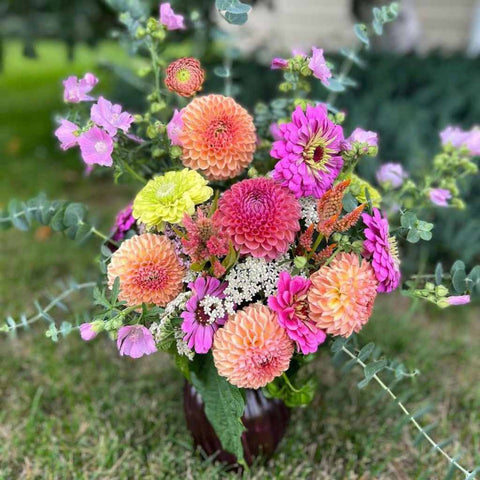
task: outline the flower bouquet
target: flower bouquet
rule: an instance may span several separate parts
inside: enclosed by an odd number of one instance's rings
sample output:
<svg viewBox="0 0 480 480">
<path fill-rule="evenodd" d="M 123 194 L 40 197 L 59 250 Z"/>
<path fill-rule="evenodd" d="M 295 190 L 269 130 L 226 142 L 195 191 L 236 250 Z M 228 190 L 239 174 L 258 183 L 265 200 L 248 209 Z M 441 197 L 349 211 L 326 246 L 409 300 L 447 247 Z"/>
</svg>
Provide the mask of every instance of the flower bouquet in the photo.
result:
<svg viewBox="0 0 480 480">
<path fill-rule="evenodd" d="M 140 74 L 153 80 L 146 113 L 133 115 L 94 91 L 99 80 L 92 73 L 64 80 L 64 100 L 71 108 L 55 132 L 62 149 L 78 148 L 88 171 L 105 167 L 114 169 L 115 179 L 136 181 L 140 188 L 131 204 L 119 213 L 108 236 L 89 223 L 84 205 L 38 197 L 25 203 L 13 201 L 1 219 L 3 225 L 26 230 L 34 219 L 81 242 L 95 234 L 103 239 L 98 281 L 71 284 L 34 318 L 8 319 L 3 330 L 10 331 L 44 317 L 49 323 L 47 335 L 55 339 L 78 328 L 82 339 L 89 342 L 104 331 L 115 341 L 119 354 L 136 359 L 162 351 L 171 354 L 187 382 L 185 393 L 187 420 L 196 442 L 210 455 L 221 449 L 220 459 L 246 465 L 261 451 L 271 455 L 285 431 L 289 408 L 308 405 L 315 393 L 315 379 L 302 374 L 303 366 L 313 361 L 320 350 L 330 348 L 336 358 L 361 367 L 364 372 L 361 388 L 374 379 L 395 400 L 396 396 L 379 377 L 381 371 L 394 372 L 397 379 L 414 375 L 399 362 L 380 358 L 373 344 L 361 345 L 356 335 L 370 319 L 377 296 L 391 293 L 401 285 L 401 258 L 399 246 L 431 239 L 433 225 L 416 217 L 432 207 L 462 208 L 458 184 L 462 177 L 476 173 L 473 157 L 480 153 L 480 131 L 448 127 L 441 135 L 442 149 L 426 175 L 414 178 L 399 164 L 385 163 L 377 172 L 378 189 L 357 174 L 356 165 L 378 152 L 377 134 L 357 127 L 349 136 L 342 125 L 345 115 L 333 106 L 337 93 L 349 86 L 348 70 L 358 59 L 358 52 L 349 52 L 340 74 L 319 48 L 273 59 L 271 67 L 281 74 L 280 97 L 268 104 L 258 103 L 253 116 L 230 95 L 231 72 L 224 72 L 226 93 L 201 94 L 206 74 L 199 59 L 181 58 L 168 63 L 163 55 L 171 31 L 185 28 L 186 19 L 164 2 L 158 19 L 124 11 L 120 17 L 137 49 L 149 53 L 151 62 Z M 448 275 L 439 266 L 434 275 L 418 275 L 403 283 L 404 294 L 430 301 L 442 308 L 470 302 L 470 295 L 479 293 L 479 266 L 467 273 L 463 262 L 457 262 Z M 49 313 L 69 292 L 92 287 L 95 312 L 87 323 L 56 325 Z M 397 5 L 377 9 L 373 25 L 355 26 L 362 46 L 384 24 L 396 17 Z M 458 468 L 469 473 L 437 445 L 399 400 L 398 404 L 420 432 Z M 243 4 L 234 2 L 221 13 L 240 24 Z M 312 82 L 321 82 L 329 96 L 326 100 L 309 98 Z"/>
</svg>

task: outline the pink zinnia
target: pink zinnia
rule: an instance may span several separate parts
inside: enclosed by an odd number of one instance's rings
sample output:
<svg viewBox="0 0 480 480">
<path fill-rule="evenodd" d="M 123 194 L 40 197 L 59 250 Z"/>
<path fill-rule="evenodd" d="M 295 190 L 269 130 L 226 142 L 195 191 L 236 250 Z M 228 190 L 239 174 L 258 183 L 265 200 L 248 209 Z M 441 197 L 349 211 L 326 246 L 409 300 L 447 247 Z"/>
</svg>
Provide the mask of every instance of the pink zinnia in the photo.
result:
<svg viewBox="0 0 480 480">
<path fill-rule="evenodd" d="M 271 152 L 271 156 L 280 160 L 275 166 L 273 173 L 273 178 L 292 191 L 297 198 L 304 196 L 313 196 L 318 199 L 330 188 L 337 177 L 343 165 L 341 150 L 344 139 L 342 127 L 333 123 L 328 117 L 328 113 L 325 105 L 318 105 L 314 107 L 308 105 L 305 113 L 299 105 L 292 115 L 292 121 L 279 126 L 282 139 L 274 142 Z"/>
<path fill-rule="evenodd" d="M 63 81 L 64 89 L 64 101 L 70 103 L 78 103 L 84 101 L 89 101 L 95 99 L 88 94 L 98 82 L 98 78 L 90 73 L 86 73 L 84 77 L 80 80 L 75 76 L 70 76 L 65 80 Z"/>
<path fill-rule="evenodd" d="M 186 334 L 184 338 L 190 349 L 194 349 L 196 353 L 204 354 L 208 352 L 212 346 L 214 334 L 220 325 L 224 325 L 227 319 L 227 315 L 217 318 L 209 316 L 205 311 L 202 301 L 207 297 L 215 297 L 219 299 L 225 299 L 224 291 L 227 285 L 226 283 L 221 283 L 218 279 L 208 276 L 206 277 L 199 277 L 195 282 L 191 282 L 187 285 L 193 293 L 192 297 L 186 302 L 186 310 L 180 315 L 183 318 L 182 329 Z"/>
<path fill-rule="evenodd" d="M 89 341 L 93 339 L 97 336 L 97 332 L 94 329 L 92 324 L 90 323 L 82 323 L 79 327 L 80 333 L 82 340 L 87 341 Z"/>
<path fill-rule="evenodd" d="M 364 256 L 371 258 L 372 266 L 378 283 L 378 292 L 384 292 L 388 293 L 397 288 L 401 275 L 399 266 L 400 264 L 397 245 L 394 237 L 389 237 L 389 229 L 388 220 L 382 216 L 378 208 L 373 208 L 373 216 L 366 213 L 362 214 L 362 219 L 366 226 L 364 231 L 366 239 L 364 242 Z"/>
<path fill-rule="evenodd" d="M 452 196 L 450 191 L 446 189 L 437 188 L 433 188 L 429 190 L 429 197 L 432 203 L 433 203 L 438 206 L 444 207 L 448 207 L 448 201 Z"/>
<path fill-rule="evenodd" d="M 229 236 L 236 248 L 243 254 L 250 254 L 255 257 L 261 257 L 271 260 L 286 252 L 293 241 L 296 233 L 299 229 L 300 208 L 298 202 L 289 191 L 268 178 L 255 178 L 244 180 L 235 184 L 222 195 L 214 216 L 214 222 L 219 230 Z"/>
<path fill-rule="evenodd" d="M 176 15 L 169 2 L 160 4 L 160 23 L 164 25 L 168 30 L 174 30 L 185 29 L 184 21 L 184 17 L 178 13 Z"/>
<path fill-rule="evenodd" d="M 104 128 L 110 136 L 116 135 L 118 129 L 119 129 L 126 133 L 129 129 L 131 124 L 134 120 L 134 117 L 127 112 L 122 112 L 122 107 L 118 104 L 113 104 L 102 96 L 100 96 L 96 104 L 92 105 L 91 110 L 91 120 L 99 126 Z"/>
<path fill-rule="evenodd" d="M 117 345 L 120 355 L 124 356 L 125 355 L 135 358 L 139 358 L 145 355 L 149 355 L 156 352 L 157 350 L 154 339 L 151 332 L 145 327 L 141 325 L 122 326 L 118 332 Z"/>
<path fill-rule="evenodd" d="M 60 142 L 60 146 L 64 151 L 78 144 L 78 138 L 74 133 L 79 130 L 79 127 L 75 124 L 65 119 L 62 119 L 59 127 L 55 130 L 54 134 Z"/>
<path fill-rule="evenodd" d="M 268 306 L 278 314 L 278 320 L 281 326 L 286 329 L 287 334 L 296 344 L 299 351 L 306 355 L 317 351 L 319 345 L 325 341 L 326 335 L 324 331 L 318 328 L 315 324 L 309 317 L 310 313 L 307 296 L 308 291 L 311 285 L 311 281 L 300 276 L 291 277 L 288 272 L 281 272 L 279 278 L 277 295 L 269 297 L 268 302 Z"/>
<path fill-rule="evenodd" d="M 78 137 L 78 143 L 80 147 L 82 158 L 86 164 L 91 165 L 96 164 L 104 166 L 112 166 L 113 162 L 111 155 L 113 151 L 113 139 L 104 131 L 97 127 L 92 127 L 92 128 Z"/>
<path fill-rule="evenodd" d="M 168 138 L 169 138 L 172 146 L 181 146 L 181 142 L 179 138 L 179 135 L 183 127 L 182 114 L 182 110 L 178 111 L 176 108 L 170 121 L 166 126 Z"/>
<path fill-rule="evenodd" d="M 312 47 L 312 57 L 310 58 L 308 66 L 313 73 L 313 76 L 321 80 L 322 84 L 329 85 L 329 80 L 332 76 L 331 72 L 325 60 L 323 53 L 323 49 Z"/>
</svg>

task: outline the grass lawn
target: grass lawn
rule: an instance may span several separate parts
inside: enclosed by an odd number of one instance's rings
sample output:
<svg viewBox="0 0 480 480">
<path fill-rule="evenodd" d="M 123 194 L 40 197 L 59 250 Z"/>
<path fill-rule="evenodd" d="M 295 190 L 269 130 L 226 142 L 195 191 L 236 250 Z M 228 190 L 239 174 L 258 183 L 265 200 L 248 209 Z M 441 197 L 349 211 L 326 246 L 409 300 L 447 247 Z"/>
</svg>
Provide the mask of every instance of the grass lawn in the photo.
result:
<svg viewBox="0 0 480 480">
<path fill-rule="evenodd" d="M 44 336 L 40 328 L 11 339 L 0 336 L 0 478 L 87 479 L 166 478 L 208 479 L 234 476 L 192 450 L 181 407 L 182 380 L 167 356 L 160 354 L 134 361 L 119 357 L 112 342 L 103 337 L 85 345 L 75 333 L 56 345 Z M 401 416 L 397 407 L 382 398 L 376 399 L 379 389 L 373 385 L 359 391 L 355 385 L 363 376 L 359 370 L 344 374 L 333 368 L 327 350 L 312 367 L 321 387 L 312 407 L 295 411 L 287 434 L 276 455 L 266 466 L 256 465 L 246 478 L 345 479 L 446 479 L 448 464 L 425 444 L 415 445 L 416 432 L 408 427 L 400 428 Z M 40 59 L 35 61 L 20 58 L 18 44 L 7 44 L 5 73 L 0 74 L 0 150 L 2 161 L 0 204 L 5 204 L 10 196 L 26 199 L 43 190 L 50 196 L 84 201 L 90 206 L 94 220 L 106 231 L 114 213 L 132 197 L 134 187 L 114 187 L 107 176 L 84 177 L 82 164 L 75 153 L 60 153 L 52 137 L 54 112 L 61 110 L 61 79 L 70 74 L 95 69 L 96 62 L 105 58 L 126 59 L 110 44 L 92 52 L 81 48 L 74 63 L 66 63 L 62 46 L 46 43 L 39 46 Z M 424 424 L 438 422 L 431 435 L 438 440 L 452 436 L 452 443 L 445 448 L 453 455 L 462 454 L 460 463 L 469 468 L 480 463 L 480 369 L 478 308 L 461 307 L 444 311 L 422 307 L 410 310 L 410 303 L 398 294 L 380 298 L 371 321 L 360 337 L 363 342 L 373 341 L 381 345 L 388 356 L 401 358 L 410 369 L 418 368 L 422 374 L 399 385 L 398 393 L 410 394 L 407 403 L 412 412 L 430 402 L 434 409 L 420 418 Z M 96 274 L 95 258 L 99 244 L 94 240 L 81 248 L 60 236 L 41 229 L 27 233 L 12 231 L 2 232 L 0 300 L 2 316 L 33 312 L 32 301 L 57 280 L 71 275 L 81 282 Z M 72 313 L 55 312 L 59 321 L 69 318 Z M 109 85 L 108 76 L 100 73 L 101 83 Z M 450 478 L 464 478 L 456 473 Z"/>
</svg>

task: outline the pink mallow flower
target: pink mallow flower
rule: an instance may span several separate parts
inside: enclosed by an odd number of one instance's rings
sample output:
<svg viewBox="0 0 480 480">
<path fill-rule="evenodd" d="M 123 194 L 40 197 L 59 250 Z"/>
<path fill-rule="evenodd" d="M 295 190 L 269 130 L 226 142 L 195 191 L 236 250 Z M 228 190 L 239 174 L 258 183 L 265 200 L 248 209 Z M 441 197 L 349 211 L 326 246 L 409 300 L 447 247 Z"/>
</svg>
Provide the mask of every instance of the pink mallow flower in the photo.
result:
<svg viewBox="0 0 480 480">
<path fill-rule="evenodd" d="M 164 25 L 168 30 L 174 30 L 185 29 L 184 21 L 184 17 L 178 13 L 176 15 L 169 2 L 160 4 L 160 23 Z"/>
<path fill-rule="evenodd" d="M 441 141 L 442 145 L 451 144 L 453 147 L 458 148 L 466 146 L 472 156 L 480 156 L 480 127 L 475 125 L 470 131 L 465 131 L 457 127 L 447 126 L 440 134 Z"/>
<path fill-rule="evenodd" d="M 131 124 L 134 120 L 134 117 L 127 112 L 122 112 L 122 107 L 118 104 L 114 104 L 100 95 L 96 104 L 92 105 L 91 110 L 91 120 L 97 125 L 104 128 L 109 135 L 112 136 L 116 135 L 118 129 L 122 130 L 124 133 L 128 132 Z"/>
<path fill-rule="evenodd" d="M 313 76 L 319 79 L 324 85 L 329 86 L 329 79 L 333 76 L 329 67 L 328 67 L 323 54 L 323 50 L 312 46 L 312 55 L 309 61 L 308 66 L 313 73 Z"/>
<path fill-rule="evenodd" d="M 224 290 L 228 284 L 222 283 L 216 278 L 207 276 L 197 278 L 195 282 L 191 282 L 187 285 L 193 293 L 192 297 L 186 302 L 186 310 L 180 315 L 183 318 L 182 329 L 186 334 L 184 338 L 190 349 L 194 349 L 196 353 L 205 354 L 212 348 L 214 334 L 220 325 L 224 325 L 228 314 L 219 312 L 216 302 L 225 298 Z"/>
<path fill-rule="evenodd" d="M 454 306 L 467 304 L 470 303 L 471 297 L 470 299 L 470 295 L 461 295 L 457 296 L 451 296 L 446 299 L 449 304 Z"/>
<path fill-rule="evenodd" d="M 93 88 L 98 82 L 98 78 L 90 73 L 86 73 L 84 77 L 79 80 L 76 76 L 70 76 L 65 80 L 63 81 L 64 89 L 64 101 L 70 103 L 78 103 L 83 101 L 87 101 L 94 100 L 94 98 L 88 95 L 87 95 Z"/>
<path fill-rule="evenodd" d="M 433 203 L 438 206 L 444 207 L 448 207 L 448 201 L 452 196 L 450 191 L 446 189 L 436 188 L 432 188 L 429 192 L 429 197 L 432 203 Z"/>
<path fill-rule="evenodd" d="M 408 174 L 403 168 L 401 164 L 397 163 L 385 163 L 377 170 L 376 175 L 377 180 L 379 184 L 390 185 L 394 189 L 399 188 L 403 183 L 406 178 L 408 178 Z"/>
<path fill-rule="evenodd" d="M 145 355 L 149 355 L 156 352 L 157 350 L 152 333 L 144 326 L 140 325 L 130 325 L 121 327 L 118 332 L 117 343 L 117 347 L 121 356 L 125 355 L 134 358 L 139 358 Z"/>
<path fill-rule="evenodd" d="M 364 232 L 366 239 L 364 242 L 364 256 L 371 259 L 371 263 L 378 283 L 378 292 L 383 292 L 388 293 L 397 288 L 401 278 L 399 257 L 397 244 L 395 238 L 389 236 L 389 226 L 387 218 L 383 217 L 378 208 L 373 208 L 373 217 L 367 213 L 362 214 L 363 221 L 366 226 Z"/>
<path fill-rule="evenodd" d="M 57 138 L 60 142 L 60 146 L 64 151 L 78 144 L 78 138 L 74 133 L 79 130 L 79 127 L 75 124 L 65 119 L 61 119 L 60 126 L 56 129 L 54 133 Z"/>
<path fill-rule="evenodd" d="M 278 57 L 276 57 L 272 59 L 272 60 L 270 68 L 273 70 L 282 69 L 286 69 L 288 66 L 288 60 Z"/>
<path fill-rule="evenodd" d="M 95 338 L 98 334 L 93 327 L 93 323 L 82 323 L 79 327 L 80 333 L 82 340 L 87 341 L 89 341 Z"/>
<path fill-rule="evenodd" d="M 323 343 L 326 339 L 326 334 L 323 330 L 319 329 L 309 317 L 310 312 L 309 310 L 307 294 L 311 284 L 310 280 L 299 276 L 291 277 L 289 273 L 285 271 L 280 273 L 278 285 L 277 295 L 269 297 L 268 302 L 269 307 L 278 314 L 278 322 L 286 331 L 289 337 L 296 343 L 297 349 L 306 355 L 317 351 L 319 345 Z"/>
<path fill-rule="evenodd" d="M 176 108 L 172 117 L 170 121 L 166 126 L 168 138 L 169 138 L 172 146 L 181 146 L 181 142 L 179 139 L 179 135 L 182 130 L 183 126 L 182 115 L 182 110 L 178 111 Z"/>
<path fill-rule="evenodd" d="M 113 151 L 113 140 L 105 131 L 97 127 L 92 127 L 92 128 L 78 137 L 78 143 L 80 147 L 82 158 L 87 165 L 91 165 L 96 164 L 104 166 L 112 166 L 113 162 L 111 155 Z"/>
<path fill-rule="evenodd" d="M 350 145 L 355 142 L 359 143 L 366 144 L 370 147 L 378 147 L 378 135 L 376 132 L 370 131 L 365 130 L 359 127 L 356 127 L 346 141 L 346 143 Z"/>
</svg>

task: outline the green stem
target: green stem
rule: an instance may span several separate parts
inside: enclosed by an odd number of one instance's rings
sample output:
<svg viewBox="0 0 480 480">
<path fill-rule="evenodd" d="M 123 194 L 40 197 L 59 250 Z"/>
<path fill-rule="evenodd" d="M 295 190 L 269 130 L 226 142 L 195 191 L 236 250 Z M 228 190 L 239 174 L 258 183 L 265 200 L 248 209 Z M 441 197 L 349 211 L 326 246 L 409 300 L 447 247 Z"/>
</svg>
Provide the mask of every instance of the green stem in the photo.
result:
<svg viewBox="0 0 480 480">
<path fill-rule="evenodd" d="M 307 256 L 307 261 L 309 261 L 312 257 L 316 251 L 324 237 L 323 236 L 322 234 L 318 234 L 311 251 Z"/>
<path fill-rule="evenodd" d="M 147 180 L 142 176 L 133 170 L 129 164 L 125 162 L 123 162 L 124 167 L 127 172 L 134 178 L 143 184 L 147 184 Z"/>
<path fill-rule="evenodd" d="M 282 377 L 287 385 L 293 392 L 298 393 L 301 391 L 299 390 L 294 387 L 293 386 L 289 380 L 286 374 L 284 373 L 283 372 Z"/>
</svg>

